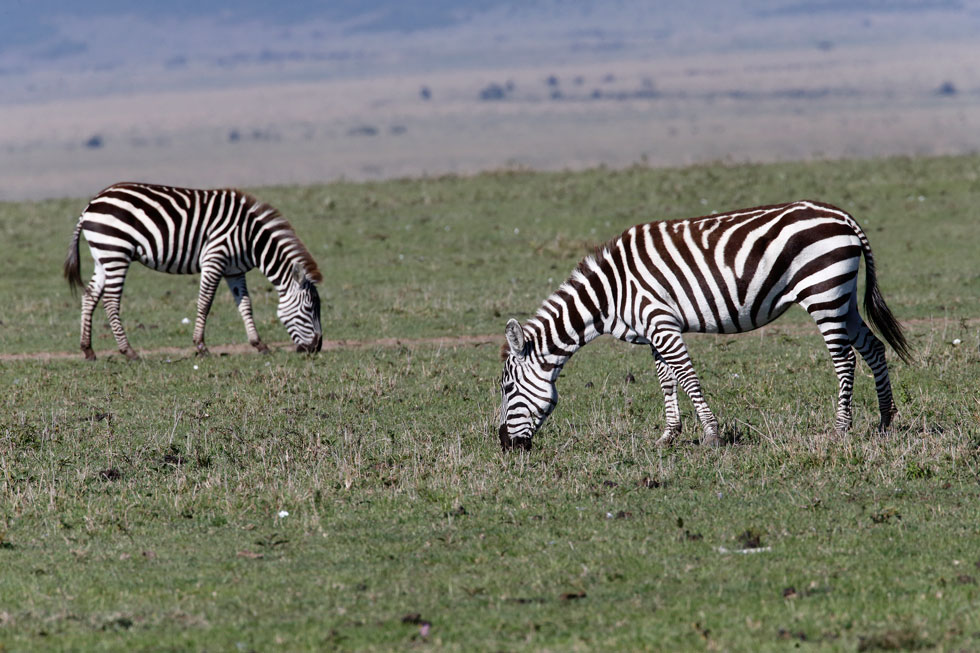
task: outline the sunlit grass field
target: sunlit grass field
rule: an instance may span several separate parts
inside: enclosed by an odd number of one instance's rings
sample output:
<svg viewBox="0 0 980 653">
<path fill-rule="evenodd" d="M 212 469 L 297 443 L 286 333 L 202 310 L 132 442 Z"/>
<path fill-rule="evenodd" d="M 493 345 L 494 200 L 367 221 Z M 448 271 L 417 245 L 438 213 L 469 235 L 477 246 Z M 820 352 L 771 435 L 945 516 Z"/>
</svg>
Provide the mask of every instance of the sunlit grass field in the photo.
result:
<svg viewBox="0 0 980 653">
<path fill-rule="evenodd" d="M 5 400 L 0 419 L 0 650 L 213 650 L 445 649 L 456 650 L 784 650 L 796 646 L 823 650 L 980 649 L 980 255 L 977 251 L 980 157 L 549 173 L 510 171 L 482 176 L 250 190 L 287 215 L 324 270 L 323 325 L 328 340 L 403 340 L 328 350 L 313 358 L 288 352 L 192 357 L 191 332 L 198 280 L 132 269 L 123 298 L 123 320 L 142 360 L 129 364 L 117 353 L 86 365 L 78 349 L 78 304 L 59 275 L 65 249 L 84 199 L 0 205 L 5 274 L 0 277 L 0 376 Z M 663 406 L 650 351 L 603 338 L 574 356 L 559 382 L 560 404 L 528 453 L 501 454 L 495 434 L 499 368 L 497 344 L 417 342 L 435 336 L 501 334 L 507 317 L 527 318 L 588 249 L 635 223 L 663 217 L 682 217 L 801 198 L 822 199 L 853 212 L 870 236 L 885 298 L 907 329 L 917 362 L 891 362 L 900 416 L 891 433 L 878 435 L 873 379 L 859 366 L 853 432 L 843 439 L 832 432 L 836 380 L 824 345 L 805 313 L 792 310 L 773 327 L 745 335 L 690 337 L 691 355 L 730 446 L 702 449 L 691 404 L 682 399 L 685 430 L 680 443 L 663 451 L 651 445 L 663 427 Z M 244 344 L 244 328 L 224 287 L 207 326 L 210 345 Z M 260 273 L 249 276 L 259 330 L 267 341 L 286 343 L 286 331 L 275 321 L 275 294 Z M 115 349 L 99 308 L 94 343 L 99 352 Z M 39 352 L 75 352 L 57 359 L 11 358 Z M 83 277 L 93 268 L 83 246 Z"/>
</svg>

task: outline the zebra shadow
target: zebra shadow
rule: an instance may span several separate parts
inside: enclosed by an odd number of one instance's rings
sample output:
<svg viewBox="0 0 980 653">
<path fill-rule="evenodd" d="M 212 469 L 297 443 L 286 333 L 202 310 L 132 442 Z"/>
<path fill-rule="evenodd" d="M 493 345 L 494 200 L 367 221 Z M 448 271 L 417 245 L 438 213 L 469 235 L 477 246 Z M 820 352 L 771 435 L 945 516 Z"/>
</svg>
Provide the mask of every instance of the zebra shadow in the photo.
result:
<svg viewBox="0 0 980 653">
<path fill-rule="evenodd" d="M 722 447 L 734 446 L 742 444 L 745 433 L 744 427 L 735 422 L 731 423 L 719 424 L 719 437 L 721 441 L 718 447 Z M 694 447 L 707 446 L 703 440 L 703 436 L 699 434 L 693 438 L 677 439 L 674 446 L 690 446 Z"/>
</svg>

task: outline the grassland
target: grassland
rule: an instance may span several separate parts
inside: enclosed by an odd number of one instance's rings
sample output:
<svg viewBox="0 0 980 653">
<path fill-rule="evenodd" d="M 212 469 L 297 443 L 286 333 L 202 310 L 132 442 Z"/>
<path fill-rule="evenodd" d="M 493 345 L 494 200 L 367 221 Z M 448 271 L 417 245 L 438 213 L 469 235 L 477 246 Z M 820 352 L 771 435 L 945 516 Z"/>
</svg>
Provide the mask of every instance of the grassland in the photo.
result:
<svg viewBox="0 0 980 653">
<path fill-rule="evenodd" d="M 403 338 L 408 345 L 329 350 L 312 359 L 287 352 L 191 358 L 190 327 L 180 321 L 193 313 L 197 280 L 133 269 L 123 301 L 123 319 L 144 360 L 5 360 L 0 371 L 6 403 L 0 418 L 0 646 L 9 649 L 151 650 L 441 649 L 456 650 L 783 650 L 795 645 L 822 650 L 974 649 L 980 646 L 980 395 L 977 390 L 980 277 L 975 233 L 980 157 L 545 174 L 515 171 L 472 177 L 252 190 L 287 214 L 325 270 L 323 327 L 329 339 Z M 649 352 L 604 339 L 576 354 L 559 383 L 562 401 L 530 453 L 500 454 L 493 434 L 499 369 L 495 345 L 413 345 L 411 338 L 499 333 L 507 316 L 527 317 L 589 247 L 646 218 L 683 216 L 802 197 L 826 200 L 852 211 L 870 234 L 886 299 L 907 326 L 918 362 L 891 366 L 901 415 L 892 433 L 877 435 L 873 384 L 865 368 L 858 374 L 854 433 L 843 439 L 831 433 L 835 381 L 824 346 L 802 312 L 788 313 L 776 327 L 739 337 L 691 337 L 692 357 L 731 446 L 711 451 L 695 445 L 694 415 L 684 402 L 685 442 L 662 451 L 650 445 L 662 428 L 662 404 Z M 77 351 L 77 308 L 58 272 L 82 200 L 0 205 L 0 234 L 5 244 L 0 347 L 5 354 Z M 207 329 L 209 344 L 243 342 L 243 327 L 223 290 Z M 270 341 L 285 341 L 267 282 L 250 276 L 260 332 Z M 112 349 L 111 335 L 98 323 L 96 349 Z M 186 355 L 152 353 L 162 347 L 183 347 Z"/>
</svg>

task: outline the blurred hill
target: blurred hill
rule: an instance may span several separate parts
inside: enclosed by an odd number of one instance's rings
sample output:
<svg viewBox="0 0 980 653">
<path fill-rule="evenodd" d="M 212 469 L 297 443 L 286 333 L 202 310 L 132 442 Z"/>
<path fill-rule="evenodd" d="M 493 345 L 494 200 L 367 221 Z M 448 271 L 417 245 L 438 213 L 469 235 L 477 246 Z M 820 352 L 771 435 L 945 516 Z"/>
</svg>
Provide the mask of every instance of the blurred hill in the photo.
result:
<svg viewBox="0 0 980 653">
<path fill-rule="evenodd" d="M 449 0 L 217 1 L 7 0 L 0 2 L 0 200 L 89 195 L 123 178 L 195 186 L 284 184 L 473 172 L 498 168 L 560 169 L 641 164 L 659 166 L 980 152 L 980 0 L 708 0 L 687 3 L 631 0 Z"/>
<path fill-rule="evenodd" d="M 975 40 L 980 36 L 980 0 L 707 0 L 685 3 L 632 0 L 484 0 L 405 2 L 398 0 L 343 0 L 325 3 L 305 0 L 270 3 L 255 0 L 202 2 L 178 0 L 133 3 L 122 0 L 8 0 L 0 5 L 0 103 L 18 103 L 119 93 L 225 87 L 271 82 L 358 78 L 536 64 L 556 65 L 671 56 L 817 49 L 828 50 L 855 45 L 944 43 Z"/>
</svg>

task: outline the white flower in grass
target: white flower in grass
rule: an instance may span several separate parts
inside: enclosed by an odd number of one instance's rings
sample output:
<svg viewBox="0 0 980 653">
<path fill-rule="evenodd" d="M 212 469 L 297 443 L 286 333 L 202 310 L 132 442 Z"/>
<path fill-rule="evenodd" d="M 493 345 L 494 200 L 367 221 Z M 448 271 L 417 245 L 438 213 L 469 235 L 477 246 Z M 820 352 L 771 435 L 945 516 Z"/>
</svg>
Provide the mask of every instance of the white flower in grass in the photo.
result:
<svg viewBox="0 0 980 653">
<path fill-rule="evenodd" d="M 956 339 L 953 339 L 952 344 L 955 346 L 957 346 L 961 344 L 962 340 L 958 338 L 954 338 Z"/>
<path fill-rule="evenodd" d="M 285 510 L 280 510 L 277 514 L 277 516 L 281 519 L 282 519 L 289 516 L 289 512 Z"/>
<path fill-rule="evenodd" d="M 188 317 L 184 317 L 181 321 L 181 323 L 185 325 L 190 324 L 190 320 Z"/>
</svg>

